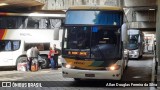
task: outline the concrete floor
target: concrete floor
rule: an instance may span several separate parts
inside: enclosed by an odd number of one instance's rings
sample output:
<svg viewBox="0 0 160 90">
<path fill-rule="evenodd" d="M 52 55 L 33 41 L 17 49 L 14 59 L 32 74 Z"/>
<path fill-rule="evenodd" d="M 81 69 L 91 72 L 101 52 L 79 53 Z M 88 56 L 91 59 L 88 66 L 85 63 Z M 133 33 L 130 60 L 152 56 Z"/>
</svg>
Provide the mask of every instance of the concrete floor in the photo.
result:
<svg viewBox="0 0 160 90">
<path fill-rule="evenodd" d="M 152 88 L 148 87 L 110 87 L 106 87 L 106 83 L 110 82 L 112 83 L 116 83 L 117 81 L 96 80 L 82 80 L 82 82 L 75 82 L 73 79 L 69 78 L 63 78 L 61 72 L 61 68 L 60 68 L 57 70 L 44 69 L 37 72 L 23 72 L 12 70 L 4 71 L 0 71 L 0 81 L 37 81 L 39 84 L 39 81 L 47 81 L 42 83 L 44 86 L 44 83 L 49 85 L 53 87 L 48 87 L 30 88 L 18 88 L 20 87 L 12 88 L 0 88 L 0 90 L 111 90 L 109 89 L 118 90 L 149 90 Z M 128 69 L 126 69 L 122 78 L 122 82 L 133 82 L 138 83 L 151 82 L 152 71 L 153 55 L 149 54 L 145 54 L 142 59 L 138 60 L 130 60 L 128 64 Z M 52 81 L 53 82 L 48 82 L 48 81 Z"/>
</svg>

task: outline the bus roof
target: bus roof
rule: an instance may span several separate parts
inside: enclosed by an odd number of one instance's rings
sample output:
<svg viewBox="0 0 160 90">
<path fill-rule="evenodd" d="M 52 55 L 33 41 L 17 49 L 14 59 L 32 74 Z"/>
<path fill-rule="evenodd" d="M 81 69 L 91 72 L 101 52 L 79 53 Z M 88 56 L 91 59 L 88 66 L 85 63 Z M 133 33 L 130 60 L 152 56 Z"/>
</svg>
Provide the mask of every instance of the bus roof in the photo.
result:
<svg viewBox="0 0 160 90">
<path fill-rule="evenodd" d="M 116 11 L 123 11 L 123 8 L 114 6 L 87 6 L 83 5 L 85 6 L 81 5 L 83 6 L 73 6 L 68 9 L 69 10 L 110 10 L 113 11 L 111 10 Z"/>
</svg>

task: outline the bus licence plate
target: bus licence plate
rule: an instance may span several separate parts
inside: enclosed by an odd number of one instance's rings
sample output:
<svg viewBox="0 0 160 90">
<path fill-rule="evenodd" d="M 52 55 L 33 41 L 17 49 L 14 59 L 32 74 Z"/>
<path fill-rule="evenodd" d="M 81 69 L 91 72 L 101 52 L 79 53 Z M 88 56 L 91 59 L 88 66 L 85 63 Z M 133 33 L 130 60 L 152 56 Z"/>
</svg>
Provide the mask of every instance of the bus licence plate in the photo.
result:
<svg viewBox="0 0 160 90">
<path fill-rule="evenodd" d="M 95 77 L 95 74 L 85 74 L 85 77 Z"/>
</svg>

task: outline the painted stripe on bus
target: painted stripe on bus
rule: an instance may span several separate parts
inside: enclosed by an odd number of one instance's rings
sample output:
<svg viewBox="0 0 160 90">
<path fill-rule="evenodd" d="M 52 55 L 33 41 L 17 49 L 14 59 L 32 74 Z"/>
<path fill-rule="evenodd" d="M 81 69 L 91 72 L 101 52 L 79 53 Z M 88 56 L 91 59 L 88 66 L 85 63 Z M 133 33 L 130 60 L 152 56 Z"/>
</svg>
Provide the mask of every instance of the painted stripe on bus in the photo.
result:
<svg viewBox="0 0 160 90">
<path fill-rule="evenodd" d="M 105 67 L 101 66 L 104 62 L 105 61 L 86 61 L 82 60 L 84 61 L 72 59 L 66 58 L 65 59 L 68 65 L 69 64 L 72 66 L 74 66 L 78 68 L 85 69 L 92 69 L 93 70 L 98 69 L 102 69 Z M 96 63 L 98 64 L 95 64 Z"/>
<path fill-rule="evenodd" d="M 3 16 L 7 16 L 7 13 L 5 13 L 1 12 L 0 15 Z"/>
<path fill-rule="evenodd" d="M 3 40 L 5 37 L 7 32 L 8 31 L 4 29 L 0 29 L 0 40 Z"/>
</svg>

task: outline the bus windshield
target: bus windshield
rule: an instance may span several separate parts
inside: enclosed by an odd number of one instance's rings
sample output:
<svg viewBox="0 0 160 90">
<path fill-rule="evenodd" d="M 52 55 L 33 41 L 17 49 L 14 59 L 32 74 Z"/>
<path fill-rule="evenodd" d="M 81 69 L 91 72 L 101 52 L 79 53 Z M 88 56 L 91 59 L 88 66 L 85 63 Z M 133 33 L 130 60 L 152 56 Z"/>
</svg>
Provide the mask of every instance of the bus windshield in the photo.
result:
<svg viewBox="0 0 160 90">
<path fill-rule="evenodd" d="M 90 58 L 96 58 L 96 60 L 116 59 L 115 58 L 115 57 L 119 58 L 119 54 L 118 56 L 120 49 L 119 50 L 120 44 L 120 33 L 119 28 L 110 28 L 103 26 L 96 26 L 98 27 L 92 26 L 94 27 L 88 26 L 77 26 L 73 27 L 67 27 L 67 32 L 65 33 L 67 37 L 65 37 L 65 44 L 63 48 L 64 48 L 64 55 L 67 55 L 67 51 L 69 50 L 85 51 L 91 54 L 87 57 Z M 79 55 L 78 57 L 80 57 Z"/>
<path fill-rule="evenodd" d="M 128 49 L 132 50 L 137 49 L 138 49 L 138 36 L 140 35 L 137 34 L 135 35 L 130 35 L 129 44 L 128 45 Z"/>
<path fill-rule="evenodd" d="M 76 49 L 78 48 L 83 49 L 89 49 L 91 44 L 91 46 L 94 46 L 102 44 L 115 44 L 116 46 L 117 42 L 117 38 L 118 39 L 116 35 L 117 32 L 118 34 L 118 30 L 116 30 L 109 28 L 108 29 L 104 27 L 100 27 L 100 28 L 96 30 L 93 26 L 93 28 L 89 27 L 69 27 L 68 30 L 68 35 L 67 48 Z"/>
<path fill-rule="evenodd" d="M 97 25 L 111 25 L 120 26 L 121 24 L 120 22 L 121 18 L 120 20 L 121 16 L 120 18 L 121 14 L 120 16 L 121 13 L 113 11 L 68 11 L 66 16 L 66 20 L 65 24 L 90 24 L 94 25 L 92 24 Z"/>
</svg>

